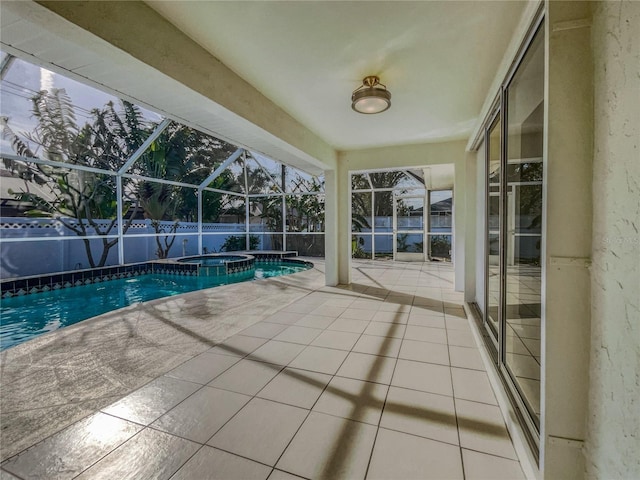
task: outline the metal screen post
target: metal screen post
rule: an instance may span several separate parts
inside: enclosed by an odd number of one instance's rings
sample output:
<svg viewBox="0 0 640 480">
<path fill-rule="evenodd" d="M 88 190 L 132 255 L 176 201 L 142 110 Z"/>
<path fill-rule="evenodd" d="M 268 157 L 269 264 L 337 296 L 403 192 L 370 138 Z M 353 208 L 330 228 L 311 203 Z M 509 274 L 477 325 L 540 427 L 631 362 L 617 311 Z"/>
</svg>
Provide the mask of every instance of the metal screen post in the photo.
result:
<svg viewBox="0 0 640 480">
<path fill-rule="evenodd" d="M 123 203 L 122 178 L 119 174 L 116 177 L 117 209 L 118 223 L 118 261 L 120 265 L 124 264 L 124 228 L 123 221 L 124 223 Z"/>
<path fill-rule="evenodd" d="M 197 190 L 198 202 L 198 251 L 199 255 L 203 255 L 203 230 L 202 226 L 203 222 L 203 190 L 199 189 Z"/>
</svg>

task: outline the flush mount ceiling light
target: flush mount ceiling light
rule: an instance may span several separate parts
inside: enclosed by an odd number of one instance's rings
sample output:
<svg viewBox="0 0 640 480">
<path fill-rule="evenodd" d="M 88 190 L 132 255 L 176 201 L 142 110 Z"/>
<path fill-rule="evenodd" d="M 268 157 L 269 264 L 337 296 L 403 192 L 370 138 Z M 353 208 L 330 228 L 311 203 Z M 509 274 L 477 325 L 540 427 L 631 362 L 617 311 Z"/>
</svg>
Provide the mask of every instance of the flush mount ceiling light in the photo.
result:
<svg viewBox="0 0 640 480">
<path fill-rule="evenodd" d="M 385 85 L 381 84 L 377 76 L 368 76 L 363 79 L 363 84 L 352 93 L 352 109 L 358 113 L 369 114 L 374 114 L 386 111 L 391 106 L 391 94 L 387 89 Z"/>
</svg>

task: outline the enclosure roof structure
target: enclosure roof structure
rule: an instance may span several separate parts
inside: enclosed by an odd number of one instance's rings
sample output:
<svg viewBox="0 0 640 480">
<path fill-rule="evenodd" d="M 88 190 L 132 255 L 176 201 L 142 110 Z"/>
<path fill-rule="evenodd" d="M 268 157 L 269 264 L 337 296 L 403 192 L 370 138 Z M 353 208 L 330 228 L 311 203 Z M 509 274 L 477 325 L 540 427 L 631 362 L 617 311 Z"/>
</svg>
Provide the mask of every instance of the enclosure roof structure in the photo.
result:
<svg viewBox="0 0 640 480">
<path fill-rule="evenodd" d="M 487 92 L 511 38 L 525 12 L 533 2 L 192 2 L 187 9 L 182 2 L 82 2 L 42 2 L 2 2 L 2 48 L 73 76 L 185 124 L 314 174 L 335 168 L 339 151 L 467 138 L 477 122 Z M 382 115 L 364 116 L 351 111 L 349 97 L 352 90 L 369 74 L 377 74 L 393 93 L 393 107 Z"/>
</svg>

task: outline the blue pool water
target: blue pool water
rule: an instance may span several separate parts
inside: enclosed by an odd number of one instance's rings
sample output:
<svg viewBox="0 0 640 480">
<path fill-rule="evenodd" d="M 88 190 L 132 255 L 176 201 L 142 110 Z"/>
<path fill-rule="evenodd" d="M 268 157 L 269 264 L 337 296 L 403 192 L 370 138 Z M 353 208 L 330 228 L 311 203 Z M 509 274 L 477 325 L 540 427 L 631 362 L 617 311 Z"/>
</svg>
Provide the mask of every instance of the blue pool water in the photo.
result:
<svg viewBox="0 0 640 480">
<path fill-rule="evenodd" d="M 296 273 L 307 269 L 307 265 L 295 263 L 271 263 L 255 262 L 255 271 L 217 277 L 205 277 L 149 274 L 135 277 L 16 297 L 1 300 L 0 317 L 0 351 L 43 334 L 113 310 L 137 303 L 221 285 Z"/>
</svg>

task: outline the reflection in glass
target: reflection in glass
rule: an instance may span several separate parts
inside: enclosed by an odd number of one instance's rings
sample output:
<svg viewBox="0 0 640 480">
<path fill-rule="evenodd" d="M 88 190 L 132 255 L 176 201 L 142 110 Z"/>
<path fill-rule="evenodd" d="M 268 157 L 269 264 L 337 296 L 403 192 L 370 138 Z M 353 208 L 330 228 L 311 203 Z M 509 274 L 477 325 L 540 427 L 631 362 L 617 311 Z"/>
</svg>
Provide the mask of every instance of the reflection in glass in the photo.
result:
<svg viewBox="0 0 640 480">
<path fill-rule="evenodd" d="M 500 298 L 500 213 L 501 165 L 500 145 L 501 133 L 501 120 L 498 115 L 490 130 L 488 148 L 487 175 L 489 187 L 489 195 L 487 205 L 487 311 L 487 324 L 491 333 L 497 342 L 498 336 L 498 325 Z"/>
<path fill-rule="evenodd" d="M 429 243 L 430 259 L 434 260 L 447 261 L 451 261 L 451 247 L 452 249 L 451 241 L 452 235 L 428 235 Z"/>
<path fill-rule="evenodd" d="M 506 276 L 505 294 L 506 304 L 504 315 L 506 323 L 506 367 L 517 385 L 534 420 L 539 424 L 540 406 L 540 356 L 541 276 L 543 143 L 544 85 L 544 33 L 539 31 L 534 39 L 507 90 L 507 110 L 508 114 L 507 137 L 507 189 Z"/>
</svg>

